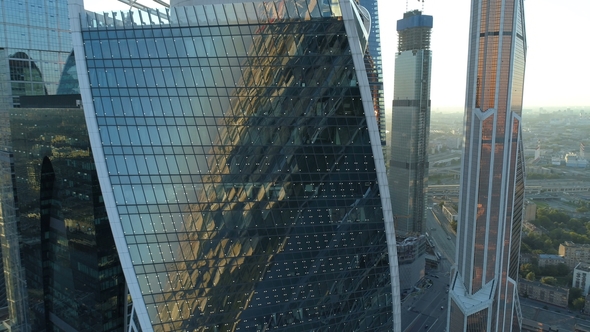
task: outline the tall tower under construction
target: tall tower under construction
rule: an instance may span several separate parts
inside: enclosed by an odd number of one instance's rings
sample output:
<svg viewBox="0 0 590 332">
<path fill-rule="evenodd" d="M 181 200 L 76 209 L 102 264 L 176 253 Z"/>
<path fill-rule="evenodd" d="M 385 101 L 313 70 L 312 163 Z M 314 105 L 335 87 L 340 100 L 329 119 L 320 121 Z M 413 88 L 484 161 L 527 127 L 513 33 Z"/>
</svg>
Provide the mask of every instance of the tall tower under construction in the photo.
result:
<svg viewBox="0 0 590 332">
<path fill-rule="evenodd" d="M 521 131 L 521 118 L 526 47 L 523 0 L 472 0 L 464 133 L 465 137 L 460 192 L 456 263 L 456 268 L 451 275 L 450 285 L 448 331 L 520 331 L 521 317 L 517 291 L 517 285 L 524 191 L 524 164 Z"/>
<path fill-rule="evenodd" d="M 391 133 L 391 154 L 390 165 L 388 174 L 394 214 L 396 218 L 396 231 L 398 235 L 406 235 L 410 233 L 421 233 L 423 229 L 425 204 L 425 191 L 427 186 L 428 170 L 428 159 L 427 152 L 430 123 L 430 87 L 431 65 L 430 37 L 433 24 L 433 16 L 423 15 L 420 10 L 405 12 L 403 19 L 397 21 L 397 29 L 399 37 L 398 50 L 396 55 L 394 93 Z"/>
</svg>

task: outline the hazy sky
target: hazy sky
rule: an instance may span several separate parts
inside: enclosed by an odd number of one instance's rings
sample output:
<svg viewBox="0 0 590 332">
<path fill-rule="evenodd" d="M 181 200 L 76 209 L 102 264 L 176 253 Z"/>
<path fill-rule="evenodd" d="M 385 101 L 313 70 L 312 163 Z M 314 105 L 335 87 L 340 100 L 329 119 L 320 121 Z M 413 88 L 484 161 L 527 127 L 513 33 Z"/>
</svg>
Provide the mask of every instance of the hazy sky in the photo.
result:
<svg viewBox="0 0 590 332">
<path fill-rule="evenodd" d="M 525 77 L 524 108 L 584 106 L 590 111 L 590 25 L 587 20 L 590 13 L 590 0 L 525 0 L 525 19 L 528 49 Z M 424 0 L 424 14 L 434 16 L 434 26 L 432 31 L 431 48 L 433 52 L 433 62 L 431 88 L 432 111 L 462 110 L 465 97 L 467 47 L 469 23 L 470 0 L 443 1 L 439 0 Z M 422 2 L 414 0 L 379 0 L 386 106 L 390 109 L 393 96 L 393 73 L 397 43 L 396 21 L 402 18 L 407 2 L 409 10 L 422 8 Z M 86 8 L 97 11 L 127 8 L 116 0 L 86 1 Z"/>
<path fill-rule="evenodd" d="M 528 49 L 526 63 L 524 97 L 524 108 L 584 106 L 590 111 L 590 26 L 587 20 L 590 13 L 590 0 L 525 0 L 525 23 Z M 470 0 L 455 0 L 451 1 L 425 0 L 423 14 L 432 15 L 434 21 L 431 42 L 433 57 L 431 89 L 432 110 L 445 110 L 449 108 L 463 109 L 465 96 L 467 50 L 469 23 Z M 402 17 L 406 9 L 406 1 L 380 0 L 381 39 L 384 56 L 384 66 L 386 90 L 386 100 L 392 100 L 392 74 L 397 46 L 395 22 Z M 409 9 L 421 9 L 422 2 L 408 0 Z"/>
</svg>

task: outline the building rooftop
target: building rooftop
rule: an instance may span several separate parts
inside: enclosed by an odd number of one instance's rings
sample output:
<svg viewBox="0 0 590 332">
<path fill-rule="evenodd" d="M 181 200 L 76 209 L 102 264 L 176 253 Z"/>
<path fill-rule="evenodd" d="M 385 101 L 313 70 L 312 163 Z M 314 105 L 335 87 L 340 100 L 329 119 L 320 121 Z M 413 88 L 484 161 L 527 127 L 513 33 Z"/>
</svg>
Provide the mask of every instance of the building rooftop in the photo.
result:
<svg viewBox="0 0 590 332">
<path fill-rule="evenodd" d="M 566 241 L 561 245 L 568 247 L 586 247 L 590 248 L 590 244 L 575 244 L 574 242 L 570 241 Z"/>
<path fill-rule="evenodd" d="M 559 255 L 549 254 L 539 254 L 539 259 L 564 259 L 564 257 Z"/>
<path fill-rule="evenodd" d="M 575 268 L 575 270 L 580 270 L 586 272 L 590 272 L 590 265 L 583 263 L 578 263 Z"/>
<path fill-rule="evenodd" d="M 523 285 L 527 284 L 532 285 L 546 289 L 555 291 L 556 290 L 562 291 L 567 293 L 570 291 L 566 288 L 544 284 L 538 281 L 532 281 L 525 279 L 521 278 L 520 277 L 518 282 L 523 284 Z"/>
</svg>

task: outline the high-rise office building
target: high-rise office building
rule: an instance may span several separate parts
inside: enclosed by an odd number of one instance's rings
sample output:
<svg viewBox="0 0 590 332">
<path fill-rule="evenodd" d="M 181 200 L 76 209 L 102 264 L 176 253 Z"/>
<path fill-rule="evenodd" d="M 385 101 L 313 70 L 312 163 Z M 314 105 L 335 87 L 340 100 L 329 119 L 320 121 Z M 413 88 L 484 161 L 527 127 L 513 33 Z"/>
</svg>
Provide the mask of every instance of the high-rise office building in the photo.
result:
<svg viewBox="0 0 590 332">
<path fill-rule="evenodd" d="M 126 293 L 124 278 L 104 206 L 87 133 L 83 109 L 79 108 L 80 95 L 64 95 L 60 96 L 20 96 L 20 107 L 10 110 L 11 145 L 2 149 L 10 151 L 14 198 L 19 229 L 21 265 L 26 282 L 26 294 L 30 308 L 25 308 L 27 330 L 35 331 L 122 331 L 125 325 Z"/>
<path fill-rule="evenodd" d="M 124 328 L 126 293 L 124 279 L 106 214 L 93 164 L 83 112 L 76 103 L 80 96 L 52 96 L 79 93 L 69 25 L 67 0 L 0 1 L 0 238 L 4 267 L 0 289 L 6 289 L 5 296 L 0 290 L 0 311 L 4 327 L 9 326 L 11 331 L 119 331 Z"/>
<path fill-rule="evenodd" d="M 372 95 L 375 114 L 379 128 L 381 143 L 384 147 L 384 155 L 386 159 L 389 154 L 386 148 L 386 130 L 387 132 L 384 100 L 382 60 L 380 34 L 380 29 L 378 5 L 378 0 L 358 0 L 359 4 L 369 12 L 371 23 L 369 34 L 368 45 L 365 58 L 365 68 L 366 66 Z"/>
<path fill-rule="evenodd" d="M 433 16 L 423 15 L 421 11 L 415 10 L 404 13 L 403 19 L 397 21 L 398 41 L 398 50 L 396 54 L 395 67 L 394 94 L 391 122 L 390 144 L 391 150 L 388 176 L 395 219 L 396 234 L 401 235 L 414 234 L 423 232 L 425 212 L 425 196 L 427 187 L 428 167 L 428 147 L 430 124 L 430 87 L 431 65 L 430 37 L 433 24 Z"/>
<path fill-rule="evenodd" d="M 0 182 L 0 238 L 3 272 L 0 278 L 0 318 L 4 320 L 6 311 L 11 319 L 5 323 L 10 325 L 13 331 L 19 331 L 21 327 L 26 328 L 28 307 L 26 294 L 25 275 L 21 262 L 19 236 L 20 229 L 28 227 L 18 223 L 19 214 L 14 195 L 13 173 L 11 169 L 12 153 L 4 147 L 10 147 L 10 128 L 9 109 L 20 106 L 20 96 L 29 95 L 47 95 L 56 94 L 65 64 L 71 52 L 71 37 L 69 33 L 67 0 L 24 0 L 22 1 L 0 1 Z"/>
<path fill-rule="evenodd" d="M 80 1 L 71 4 L 70 12 L 81 93 L 104 200 L 133 303 L 131 327 L 147 331 L 260 331 L 269 329 L 285 331 L 377 331 L 401 329 L 395 233 L 380 138 L 365 61 L 370 15 L 353 0 L 311 2 L 300 0 L 238 2 L 218 1 L 185 1 L 162 11 L 84 15 Z"/>
<path fill-rule="evenodd" d="M 57 94 L 58 86 L 68 57 L 72 49 L 68 18 L 68 0 L 24 0 L 20 1 L 0 1 L 0 107 L 12 106 L 19 107 L 19 96 L 26 95 L 50 95 Z"/>
<path fill-rule="evenodd" d="M 521 319 L 517 285 L 524 191 L 524 170 L 523 147 L 521 137 L 521 118 L 526 46 L 523 6 L 523 0 L 473 0 L 471 14 L 464 133 L 465 137 L 460 192 L 456 264 L 456 269 L 451 276 L 449 303 L 449 331 L 520 331 Z"/>
</svg>

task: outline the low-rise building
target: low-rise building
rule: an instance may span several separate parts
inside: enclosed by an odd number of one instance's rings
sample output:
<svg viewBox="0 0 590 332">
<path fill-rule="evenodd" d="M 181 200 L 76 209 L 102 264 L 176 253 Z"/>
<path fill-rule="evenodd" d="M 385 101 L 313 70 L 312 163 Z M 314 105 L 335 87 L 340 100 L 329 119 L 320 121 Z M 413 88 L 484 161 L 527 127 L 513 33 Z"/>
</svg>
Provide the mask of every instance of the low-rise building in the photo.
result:
<svg viewBox="0 0 590 332">
<path fill-rule="evenodd" d="M 518 283 L 519 295 L 522 297 L 528 298 L 561 307 L 566 308 L 568 305 L 569 290 L 565 288 L 554 286 L 544 284 L 540 282 L 526 280 L 521 278 Z"/>
<path fill-rule="evenodd" d="M 534 255 L 529 253 L 521 253 L 520 256 L 520 264 L 524 264 L 533 263 L 533 261 Z"/>
<path fill-rule="evenodd" d="M 442 210 L 443 213 L 449 222 L 455 221 L 456 223 L 457 219 L 457 213 L 453 207 L 445 205 L 443 205 Z"/>
<path fill-rule="evenodd" d="M 588 295 L 590 290 L 590 264 L 580 263 L 574 268 L 573 276 L 572 287 L 582 289 L 584 296 Z"/>
<path fill-rule="evenodd" d="M 567 265 L 573 269 L 579 262 L 590 264 L 590 244 L 576 244 L 571 241 L 566 241 L 559 246 L 559 255 L 564 257 Z"/>
<path fill-rule="evenodd" d="M 545 254 L 539 254 L 538 259 L 538 266 L 541 267 L 553 266 L 557 265 L 561 263 L 566 263 L 566 261 L 563 257 L 559 255 Z"/>
<path fill-rule="evenodd" d="M 527 222 L 532 221 L 536 219 L 537 205 L 534 203 L 530 201 L 526 201 L 525 204 L 524 218 L 525 222 Z"/>
</svg>

